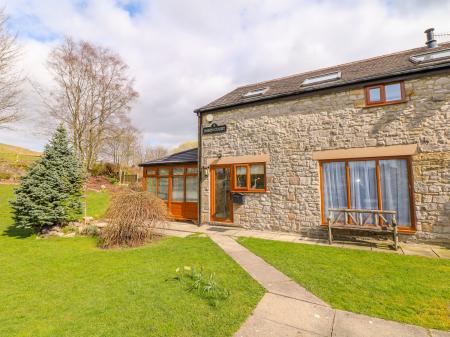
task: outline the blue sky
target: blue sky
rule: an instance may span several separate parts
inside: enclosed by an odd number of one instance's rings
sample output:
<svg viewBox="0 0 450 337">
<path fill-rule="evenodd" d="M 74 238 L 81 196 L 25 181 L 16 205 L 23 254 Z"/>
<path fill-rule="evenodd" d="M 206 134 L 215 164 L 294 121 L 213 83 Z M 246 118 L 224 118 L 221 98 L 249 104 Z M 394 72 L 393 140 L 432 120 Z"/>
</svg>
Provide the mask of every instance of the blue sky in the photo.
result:
<svg viewBox="0 0 450 337">
<path fill-rule="evenodd" d="M 132 122 L 143 132 L 143 142 L 171 147 L 196 137 L 196 121 L 193 110 L 224 94 L 237 86 L 420 46 L 424 43 L 424 30 L 431 26 L 442 32 L 450 31 L 449 17 L 450 1 L 395 1 L 391 0 L 355 1 L 256 0 L 202 1 L 198 0 L 184 1 L 168 0 L 160 1 L 94 0 L 69 1 L 55 0 L 5 0 L 3 6 L 10 17 L 9 30 L 16 32 L 23 51 L 20 66 L 31 81 L 43 87 L 52 88 L 52 79 L 45 66 L 48 53 L 65 36 L 87 40 L 109 48 L 120 54 L 130 67 L 130 76 L 135 77 L 135 88 L 141 94 L 132 111 Z M 47 137 L 39 132 L 39 124 L 44 119 L 42 103 L 30 87 L 25 86 L 23 110 L 26 118 L 9 131 L 0 130 L 0 142 L 25 146 L 40 151 Z"/>
</svg>

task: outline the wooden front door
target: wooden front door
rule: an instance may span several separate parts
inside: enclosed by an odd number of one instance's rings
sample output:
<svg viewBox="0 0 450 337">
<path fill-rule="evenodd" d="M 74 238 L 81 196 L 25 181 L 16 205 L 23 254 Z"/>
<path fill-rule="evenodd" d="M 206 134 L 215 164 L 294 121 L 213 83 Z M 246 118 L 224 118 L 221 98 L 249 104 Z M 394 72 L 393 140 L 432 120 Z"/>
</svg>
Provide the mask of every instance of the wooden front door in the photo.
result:
<svg viewBox="0 0 450 337">
<path fill-rule="evenodd" d="M 227 222 L 233 222 L 233 213 L 231 193 L 231 171 L 232 167 L 229 165 L 222 165 L 220 166 L 215 166 L 211 167 L 211 217 L 212 221 Z"/>
</svg>

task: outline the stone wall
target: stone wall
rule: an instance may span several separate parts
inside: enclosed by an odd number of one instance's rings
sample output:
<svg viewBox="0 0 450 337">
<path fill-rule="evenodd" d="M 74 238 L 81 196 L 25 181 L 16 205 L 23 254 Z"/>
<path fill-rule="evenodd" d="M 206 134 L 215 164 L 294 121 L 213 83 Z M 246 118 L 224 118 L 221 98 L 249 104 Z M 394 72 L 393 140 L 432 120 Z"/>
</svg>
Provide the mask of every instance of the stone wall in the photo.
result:
<svg viewBox="0 0 450 337">
<path fill-rule="evenodd" d="M 214 113 L 214 123 L 227 125 L 227 133 L 203 136 L 202 146 L 203 150 L 202 165 L 206 167 L 206 159 L 219 156 L 234 156 L 267 154 L 271 157 L 267 163 L 267 193 L 247 193 L 244 206 L 234 205 L 234 224 L 248 228 L 298 232 L 313 236 L 320 233 L 321 211 L 319 173 L 319 163 L 312 159 L 312 151 L 407 144 L 418 144 L 418 153 L 413 156 L 413 167 L 417 237 L 438 238 L 450 238 L 450 74 L 414 78 L 405 82 L 407 102 L 377 107 L 364 107 L 364 93 L 363 88 L 309 96 L 295 99 L 249 105 Z M 209 177 L 202 180 L 202 222 L 209 222 Z M 208 125 L 203 115 L 203 124 Z"/>
</svg>

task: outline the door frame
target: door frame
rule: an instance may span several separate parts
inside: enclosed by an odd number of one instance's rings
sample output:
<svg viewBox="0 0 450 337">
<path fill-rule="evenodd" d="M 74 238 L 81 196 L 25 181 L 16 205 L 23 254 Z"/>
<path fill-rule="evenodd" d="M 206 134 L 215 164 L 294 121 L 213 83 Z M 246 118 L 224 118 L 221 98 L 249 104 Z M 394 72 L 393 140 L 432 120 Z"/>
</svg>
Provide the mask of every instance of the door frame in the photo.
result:
<svg viewBox="0 0 450 337">
<path fill-rule="evenodd" d="M 217 165 L 210 166 L 210 215 L 211 221 L 216 222 L 229 223 L 227 224 L 233 223 L 233 205 L 231 193 L 232 188 L 233 170 L 233 165 L 227 164 Z M 215 189 L 216 169 L 218 168 L 228 168 L 230 171 L 230 191 L 228 197 L 228 203 L 230 211 L 230 215 L 229 218 L 215 218 Z"/>
</svg>

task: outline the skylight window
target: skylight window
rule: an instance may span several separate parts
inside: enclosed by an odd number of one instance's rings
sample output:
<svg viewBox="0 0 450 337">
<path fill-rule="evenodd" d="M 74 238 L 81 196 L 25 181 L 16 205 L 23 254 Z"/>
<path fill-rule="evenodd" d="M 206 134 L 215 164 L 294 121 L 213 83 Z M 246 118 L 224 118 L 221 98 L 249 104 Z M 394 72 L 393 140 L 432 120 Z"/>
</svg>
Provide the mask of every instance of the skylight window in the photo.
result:
<svg viewBox="0 0 450 337">
<path fill-rule="evenodd" d="M 243 97 L 249 97 L 258 96 L 264 94 L 269 88 L 267 87 L 265 88 L 261 88 L 249 91 L 247 93 L 243 94 Z"/>
<path fill-rule="evenodd" d="M 302 84 L 305 85 L 309 85 L 324 82 L 332 81 L 337 80 L 341 78 L 341 73 L 340 71 L 338 72 L 334 72 L 311 77 L 305 79 Z"/>
<path fill-rule="evenodd" d="M 410 59 L 413 63 L 416 63 L 429 62 L 446 58 L 450 58 L 450 49 L 443 49 L 445 50 L 441 50 L 422 54 L 416 55 L 411 56 Z"/>
</svg>

